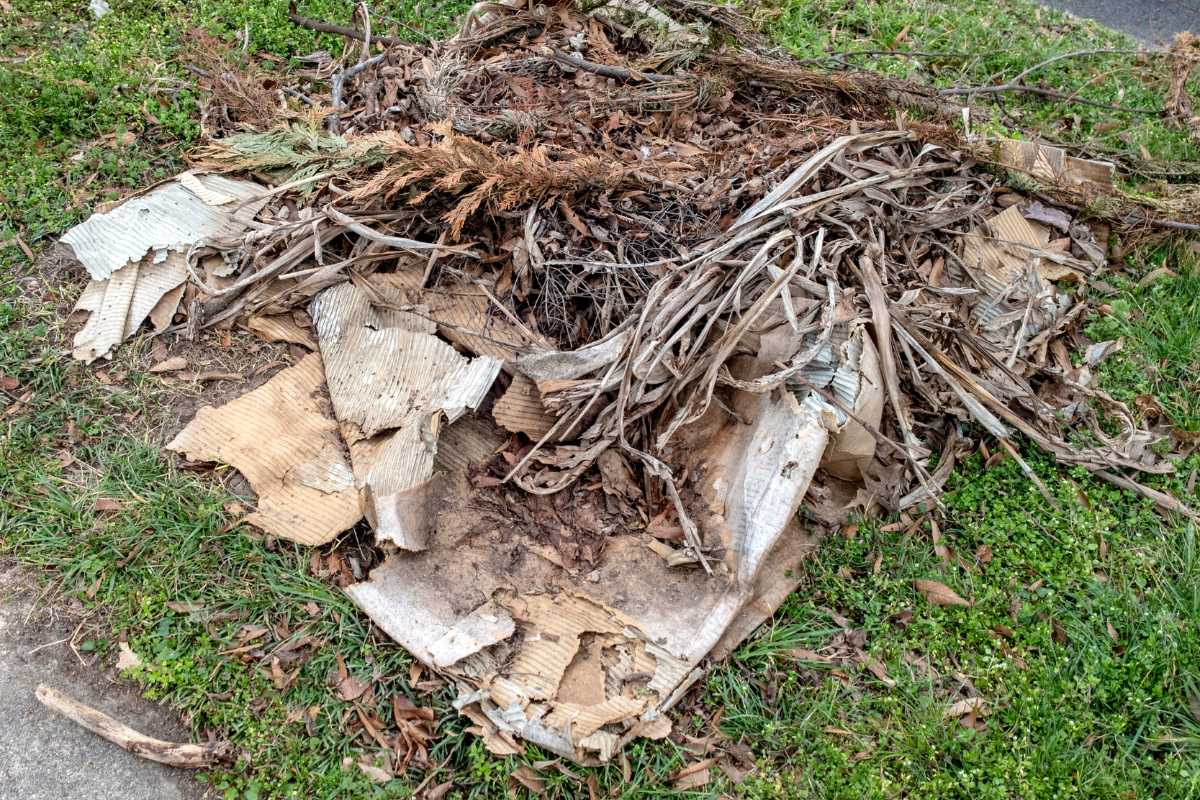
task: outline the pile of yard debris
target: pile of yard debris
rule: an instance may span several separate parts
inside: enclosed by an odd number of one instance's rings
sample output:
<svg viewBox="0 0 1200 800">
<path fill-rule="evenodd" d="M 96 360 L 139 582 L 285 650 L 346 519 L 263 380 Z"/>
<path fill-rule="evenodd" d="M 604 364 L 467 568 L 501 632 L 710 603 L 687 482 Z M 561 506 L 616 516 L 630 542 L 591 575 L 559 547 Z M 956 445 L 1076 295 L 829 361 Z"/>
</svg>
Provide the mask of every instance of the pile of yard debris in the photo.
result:
<svg viewBox="0 0 1200 800">
<path fill-rule="evenodd" d="M 235 328 L 312 351 L 241 397 L 201 411 L 166 447 L 189 460 L 233 465 L 258 495 L 248 522 L 273 535 L 316 547 L 367 520 L 385 559 L 348 593 L 383 630 L 458 689 L 457 705 L 495 753 L 519 752 L 518 737 L 582 762 L 606 761 L 631 738 L 667 736 L 670 709 L 711 661 L 727 655 L 796 588 L 795 568 L 825 529 L 872 510 L 935 514 L 946 478 L 979 436 L 1022 464 L 1018 434 L 1054 456 L 1186 514 L 1178 502 L 1139 483 L 1137 474 L 1170 472 L 1162 431 L 1149 430 L 1093 384 L 1091 370 L 1117 343 L 1087 344 L 1078 331 L 1090 278 L 1107 268 L 1110 224 L 1150 220 L 1164 209 L 1134 208 L 1114 186 L 1114 167 L 1031 142 L 976 140 L 960 129 L 963 109 L 920 87 L 865 74 L 812 72 L 760 47 L 729 11 L 686 3 L 613 0 L 585 6 L 480 3 L 450 41 L 417 46 L 374 34 L 364 8 L 357 29 L 294 20 L 348 37 L 344 55 L 312 54 L 285 88 L 215 62 L 195 67 L 213 93 L 204 118 L 210 138 L 189 171 L 97 213 L 63 237 L 92 279 L 77 307 L 89 315 L 73 351 L 86 362 L 106 356 L 149 321 L 155 334 L 195 341 L 207 329 Z M 1004 188 L 1005 171 L 1023 173 L 1027 194 Z"/>
</svg>

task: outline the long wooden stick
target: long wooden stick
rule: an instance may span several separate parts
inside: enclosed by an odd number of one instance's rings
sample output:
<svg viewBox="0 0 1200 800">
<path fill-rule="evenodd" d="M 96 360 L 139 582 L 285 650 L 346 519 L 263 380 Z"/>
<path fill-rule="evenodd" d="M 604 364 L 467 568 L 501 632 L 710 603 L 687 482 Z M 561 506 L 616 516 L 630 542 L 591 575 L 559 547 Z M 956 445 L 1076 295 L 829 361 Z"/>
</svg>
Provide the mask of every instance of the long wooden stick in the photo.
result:
<svg viewBox="0 0 1200 800">
<path fill-rule="evenodd" d="M 107 740 L 138 756 L 174 767 L 187 768 L 204 768 L 226 759 L 230 749 L 227 742 L 219 742 L 200 745 L 196 744 L 167 742 L 147 736 L 84 704 L 44 684 L 39 684 L 35 691 L 35 695 L 39 701 L 52 710 Z"/>
</svg>

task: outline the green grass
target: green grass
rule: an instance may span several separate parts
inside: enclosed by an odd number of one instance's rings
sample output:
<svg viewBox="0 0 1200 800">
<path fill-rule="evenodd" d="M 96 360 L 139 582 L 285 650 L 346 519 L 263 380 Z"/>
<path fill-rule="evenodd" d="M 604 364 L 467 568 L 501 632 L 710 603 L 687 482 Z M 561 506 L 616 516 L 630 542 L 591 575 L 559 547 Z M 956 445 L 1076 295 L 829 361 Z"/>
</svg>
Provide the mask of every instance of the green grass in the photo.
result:
<svg viewBox="0 0 1200 800">
<path fill-rule="evenodd" d="M 933 56 L 872 56 L 847 59 L 851 64 L 944 87 L 1001 84 L 1045 59 L 1081 49 L 1137 49 L 1136 42 L 1124 35 L 1021 0 L 875 0 L 782 0 L 766 17 L 771 31 L 780 42 L 803 58 L 817 58 L 827 54 L 869 50 L 894 50 L 941 54 Z M 995 126 L 1039 129 L 1047 139 L 1085 147 L 1091 152 L 1140 156 L 1143 149 L 1156 159 L 1174 162 L 1194 162 L 1200 155 L 1185 131 L 1165 124 L 1159 116 L 1131 114 L 1023 95 L 1004 95 L 1008 120 L 996 112 Z M 1161 60 L 1138 61 L 1129 55 L 1101 54 L 1091 57 L 1059 61 L 1029 76 L 1025 83 L 1077 93 L 1081 99 L 1097 103 L 1158 111 L 1163 108 L 1170 72 Z"/>
<path fill-rule="evenodd" d="M 1097 342 L 1121 338 L 1130 349 L 1126 357 L 1103 363 L 1100 373 L 1102 384 L 1110 388 L 1113 395 L 1133 408 L 1146 405 L 1138 398 L 1152 398 L 1155 412 L 1159 407 L 1165 422 L 1184 432 L 1200 434 L 1200 274 L 1195 243 L 1177 243 L 1160 247 L 1146 259 L 1148 267 L 1171 271 L 1143 285 L 1137 278 L 1117 277 L 1118 296 L 1108 303 L 1109 314 L 1093 321 L 1086 333 Z"/>
<path fill-rule="evenodd" d="M 287 22 L 288 1 L 242 2 L 235 0 L 113 0 L 111 13 L 94 21 L 85 3 L 66 3 L 61 0 L 14 0 L 11 11 L 0 13 L 0 55 L 13 59 L 0 74 L 0 242 L 19 234 L 31 245 L 82 219 L 95 204 L 174 173 L 199 133 L 194 85 L 180 58 L 186 31 L 197 26 L 235 43 L 248 32 L 249 53 L 273 53 L 291 58 L 323 48 L 339 53 L 343 39 L 310 31 Z M 444 34 L 469 4 L 463 0 L 395 0 L 374 5 L 373 23 L 378 31 L 396 27 L 398 36 L 411 35 L 415 25 L 430 35 Z M 300 14 L 347 24 L 353 4 L 329 0 L 299 3 Z"/>
<path fill-rule="evenodd" d="M 1009 460 L 985 470 L 976 456 L 952 480 L 941 542 L 959 557 L 948 565 L 936 556 L 927 526 L 893 530 L 868 521 L 851 538 L 833 537 L 803 570 L 803 585 L 773 620 L 706 679 L 679 730 L 693 737 L 709 736 L 717 713 L 721 734 L 752 746 L 759 770 L 737 788 L 721 777 L 698 792 L 672 793 L 670 775 L 695 758 L 674 742 L 638 743 L 628 751 L 630 770 L 543 769 L 548 797 L 587 797 L 591 778 L 600 797 L 708 796 L 850 798 L 1200 797 L 1200 563 L 1195 526 L 1160 519 L 1146 503 L 1028 454 L 1059 503 L 1050 507 Z M 29 294 L 26 258 L 15 244 L 0 250 L 0 373 L 20 382 L 7 396 L 0 442 L 0 551 L 14 555 L 107 620 L 84 648 L 109 665 L 122 636 L 144 662 L 130 678 L 183 713 L 197 732 L 230 738 L 240 759 L 204 777 L 225 797 L 406 797 L 424 774 L 375 785 L 342 759 L 378 756 L 372 743 L 346 735 L 344 705 L 329 684 L 339 655 L 355 675 L 375 678 L 379 697 L 398 691 L 438 712 L 431 785 L 454 779 L 456 797 L 503 797 L 515 766 L 545 757 L 533 747 L 520 759 L 493 759 L 465 729 L 444 691 L 422 696 L 409 687 L 407 654 L 371 629 L 337 588 L 309 573 L 310 551 L 228 527 L 227 491 L 208 476 L 183 472 L 159 454 L 154 436 L 164 387 L 135 369 L 115 387 L 62 355 L 60 307 L 79 287 L 68 284 Z M 341 44 L 286 23 L 286 1 L 114 2 L 112 14 L 95 23 L 81 3 L 16 1 L 0 27 L 0 53 L 9 58 L 0 78 L 0 242 L 19 234 L 36 252 L 101 200 L 171 173 L 197 135 L 197 99 L 179 60 L 182 33 L 195 25 L 233 39 L 249 30 L 249 49 L 288 57 Z M 977 53 L 968 60 L 878 59 L 864 64 L 945 84 L 1007 76 L 1052 53 L 1117 41 L 1113 36 L 1016 2 L 814 2 L 785 4 L 770 26 L 776 38 L 801 52 L 897 47 Z M 1088 323 L 1093 339 L 1124 337 L 1126 348 L 1101 367 L 1101 385 L 1121 400 L 1152 395 L 1174 426 L 1196 431 L 1200 285 L 1195 254 L 1185 243 L 1132 257 L 1130 276 L 1112 278 L 1111 314 Z M 1061 128 L 1056 106 L 1024 99 L 1009 106 L 1067 138 L 1102 148 L 1147 148 L 1162 158 L 1196 158 L 1181 136 L 1156 122 L 1123 118 L 1121 131 L 1096 131 L 1101 117 L 1085 111 Z M 836 667 L 795 656 L 795 650 L 820 650 L 840 635 L 833 611 L 865 634 L 865 650 L 884 665 L 893 687 L 854 664 Z M 1122 61 L 1111 83 L 1086 90 L 1098 102 L 1124 86 L 1124 104 L 1161 103 L 1161 84 Z M 389 3 L 373 11 L 437 34 L 466 6 Z M 269 653 L 305 635 L 314 638 L 289 689 L 274 688 Z M 969 681 L 986 705 L 983 728 L 967 728 L 944 715 Z M 940 580 L 974 602 L 969 608 L 931 606 L 913 589 L 913 579 Z M 1045 74 L 1060 86 L 1080 86 L 1107 62 L 1069 62 Z M 321 0 L 301 5 L 302 14 L 346 22 L 350 4 Z M 230 655 L 246 625 L 270 627 L 250 652 Z M 1162 485 L 1199 504 L 1185 486 L 1195 458 Z M 1139 276 L 1165 263 L 1177 274 L 1139 288 Z M 128 369 L 145 343 L 130 343 L 110 372 Z M 121 501 L 123 513 L 96 512 L 99 496 Z M 294 712 L 316 708 L 311 730 Z"/>
<path fill-rule="evenodd" d="M 1152 511 L 1078 474 L 1063 474 L 1044 462 L 1037 467 L 1061 506 L 1051 509 L 1011 460 L 985 471 L 977 458 L 956 474 L 946 499 L 951 516 L 941 541 L 963 560 L 948 567 L 933 554 L 927 527 L 889 533 L 864 525 L 852 540 L 830 542 L 806 569 L 806 586 L 786 603 L 773 630 L 758 634 L 763 646 L 748 645 L 709 680 L 709 702 L 726 706 L 726 724 L 780 754 L 778 774 L 751 781 L 761 796 L 866 797 L 1194 797 L 1200 790 L 1200 721 L 1188 710 L 1197 689 L 1196 663 L 1200 655 L 1200 547 L 1195 526 L 1164 526 Z M 844 681 L 808 666 L 799 670 L 787 651 L 828 641 L 832 607 L 866 632 L 868 651 L 883 662 L 897 686 L 890 689 L 865 672 Z M 982 733 L 943 718 L 966 677 L 989 710 Z M 915 579 L 940 580 L 974 602 L 970 608 L 930 606 L 913 591 Z M 939 677 L 912 667 L 905 655 L 926 658 Z M 764 703 L 761 684 L 777 680 L 776 704 Z M 974 554 L 987 547 L 992 559 L 984 564 Z"/>
</svg>

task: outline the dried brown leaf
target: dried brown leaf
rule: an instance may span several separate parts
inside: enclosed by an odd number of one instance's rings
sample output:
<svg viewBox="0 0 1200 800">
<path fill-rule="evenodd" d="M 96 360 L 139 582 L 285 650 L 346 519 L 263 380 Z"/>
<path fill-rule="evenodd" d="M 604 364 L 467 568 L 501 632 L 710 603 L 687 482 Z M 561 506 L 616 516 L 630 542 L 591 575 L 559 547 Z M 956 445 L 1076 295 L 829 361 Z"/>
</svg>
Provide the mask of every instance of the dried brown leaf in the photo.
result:
<svg viewBox="0 0 1200 800">
<path fill-rule="evenodd" d="M 973 697 L 957 701 L 949 706 L 944 712 L 944 718 L 958 718 L 972 713 L 977 714 L 984 713 L 985 703 L 983 697 Z"/>
<path fill-rule="evenodd" d="M 527 765 L 520 765 L 514 771 L 511 776 L 515 781 L 519 783 L 535 795 L 540 795 L 544 793 L 545 789 L 545 782 L 537 771 Z"/>
<path fill-rule="evenodd" d="M 185 369 L 188 364 L 187 359 L 181 356 L 176 356 L 162 360 L 148 368 L 148 372 L 153 373 L 160 373 L 177 371 Z"/>
<path fill-rule="evenodd" d="M 355 700 L 362 696 L 367 689 L 367 685 L 352 675 L 350 675 L 338 682 L 337 689 L 338 695 L 343 701 L 350 702 Z"/>
<path fill-rule="evenodd" d="M 943 606 L 971 606 L 970 602 L 962 597 L 949 587 L 940 582 L 931 580 L 914 580 L 914 587 L 931 604 Z"/>
</svg>

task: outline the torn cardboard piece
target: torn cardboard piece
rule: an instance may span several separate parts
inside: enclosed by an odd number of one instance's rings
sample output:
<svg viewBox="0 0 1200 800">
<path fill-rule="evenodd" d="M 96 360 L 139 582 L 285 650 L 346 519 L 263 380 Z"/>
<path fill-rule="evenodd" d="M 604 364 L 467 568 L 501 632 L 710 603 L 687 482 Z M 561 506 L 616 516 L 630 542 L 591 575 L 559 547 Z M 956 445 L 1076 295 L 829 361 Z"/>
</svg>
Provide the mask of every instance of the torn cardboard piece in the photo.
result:
<svg viewBox="0 0 1200 800">
<path fill-rule="evenodd" d="M 853 398 L 843 402 L 853 413 L 847 414 L 837 409 L 842 426 L 833 436 L 822 460 L 822 466 L 833 475 L 844 480 L 861 480 L 866 469 L 874 458 L 877 445 L 876 436 L 872 431 L 878 431 L 881 425 L 884 405 L 884 388 L 877 352 L 872 339 L 860 328 L 857 335 L 858 350 L 856 358 L 843 360 L 844 367 L 838 370 L 833 381 L 835 396 Z"/>
<path fill-rule="evenodd" d="M 151 257 L 125 265 L 105 280 L 93 280 L 85 288 L 71 314 L 87 313 L 87 322 L 74 338 L 72 353 L 74 357 L 87 363 L 109 356 L 118 345 L 135 334 L 143 322 L 150 316 L 156 333 L 166 328 L 179 304 L 187 274 L 184 254 L 171 252 L 160 262 L 154 263 Z"/>
<path fill-rule="evenodd" d="M 964 237 L 963 262 L 971 269 L 988 295 L 994 297 L 1004 294 L 1030 267 L 1041 277 L 1043 261 L 1037 253 L 1048 245 L 1050 236 L 1049 229 L 1043 224 L 1026 219 L 1015 205 L 987 220 L 985 228 Z"/>
<path fill-rule="evenodd" d="M 177 309 L 187 277 L 187 250 L 196 244 L 242 235 L 266 200 L 255 198 L 264 193 L 259 184 L 216 176 L 184 175 L 122 202 L 110 210 L 96 213 L 61 237 L 92 277 L 73 310 L 90 313 L 86 325 L 74 338 L 73 357 L 88 363 L 110 355 L 115 347 L 133 335 L 148 316 L 152 319 L 157 333 L 166 328 Z"/>
<path fill-rule="evenodd" d="M 430 332 L 426 320 L 395 308 L 375 308 L 367 293 L 353 283 L 344 283 L 322 291 L 310 306 L 325 367 L 331 400 L 345 440 L 349 444 L 363 494 L 364 512 L 374 527 L 377 538 L 409 550 L 423 550 L 436 494 L 433 484 L 434 458 L 442 415 L 451 422 L 483 401 L 502 364 L 488 355 L 469 360 Z M 364 440 L 378 439 L 360 447 Z"/>
<path fill-rule="evenodd" d="M 666 713 L 701 672 L 700 664 L 714 649 L 725 654 L 776 608 L 793 585 L 796 564 L 815 544 L 798 527 L 795 514 L 829 439 L 822 418 L 789 393 L 754 395 L 738 392 L 734 403 L 746 426 L 718 410 L 682 430 L 677 451 L 685 461 L 680 473 L 696 474 L 699 509 L 694 509 L 716 572 L 711 578 L 698 568 L 674 568 L 647 546 L 641 534 L 618 531 L 610 536 L 595 568 L 583 575 L 569 569 L 530 530 L 495 520 L 481 510 L 488 507 L 461 467 L 448 469 L 446 497 L 437 512 L 425 552 L 393 555 L 364 582 L 349 587 L 350 596 L 384 630 L 423 663 L 451 678 L 460 693 L 455 706 L 474 720 L 492 752 L 512 752 L 515 736 L 586 764 L 606 761 L 634 736 L 664 736 L 671 728 Z M 436 458 L 461 463 L 463 450 L 488 454 L 503 442 L 499 433 L 470 418 L 443 433 Z"/>
<path fill-rule="evenodd" d="M 1116 167 L 1113 163 L 1079 158 L 1069 155 L 1061 148 L 1034 142 L 1008 139 L 1000 142 L 997 149 L 997 157 L 1001 164 L 1026 173 L 1049 184 L 1085 188 L 1101 191 L 1112 191 Z"/>
<path fill-rule="evenodd" d="M 169 251 L 182 252 L 196 244 L 239 236 L 245 231 L 266 200 L 263 187 L 256 183 L 233 179 L 218 175 L 192 176 L 204 196 L 199 195 L 179 180 L 172 180 L 126 200 L 107 212 L 93 214 L 84 222 L 72 228 L 61 238 L 87 270 L 93 280 L 104 280 L 130 262 L 139 262 L 150 253 L 153 263 L 160 263 Z"/>
<path fill-rule="evenodd" d="M 271 315 L 261 314 L 255 315 L 246 320 L 246 327 L 266 342 L 284 342 L 299 345 L 311 351 L 317 350 L 317 342 L 311 330 L 299 324 L 295 318 L 296 314 L 303 316 L 303 312 L 296 312 Z"/>
<path fill-rule="evenodd" d="M 980 288 L 977 296 L 969 301 L 972 316 L 979 325 L 984 338 L 1007 351 L 1003 354 L 1013 361 L 1020 350 L 1033 336 L 1047 328 L 1069 303 L 1066 296 L 1056 291 L 1052 282 L 1071 274 L 1073 270 L 1059 262 L 1072 259 L 1054 260 L 1054 254 L 1047 249 L 1050 233 L 1048 226 L 1025 218 L 1015 205 L 985 221 L 984 228 L 963 237 L 962 263 L 968 273 L 966 280 Z"/>
<path fill-rule="evenodd" d="M 272 377 L 266 384 L 218 408 L 206 406 L 165 448 L 193 460 L 216 461 L 234 466 L 247 480 L 259 498 L 256 509 L 245 520 L 271 535 L 308 545 L 322 545 L 358 522 L 362 516 L 355 482 L 327 402 L 320 356 L 313 354 Z"/>
<path fill-rule="evenodd" d="M 509 386 L 495 404 L 492 413 L 497 424 L 509 431 L 523 433 L 536 443 L 551 432 L 558 419 L 546 409 L 535 383 L 522 373 L 517 372 L 513 377 Z"/>
<path fill-rule="evenodd" d="M 534 332 L 517 325 L 498 311 L 485 290 L 478 286 L 465 283 L 457 283 L 430 289 L 421 289 L 424 261 L 390 273 L 374 273 L 366 279 L 369 286 L 392 304 L 420 307 L 423 318 L 436 325 L 438 333 L 457 346 L 476 355 L 496 358 L 510 367 L 522 353 L 530 349 L 550 349 L 548 340 Z"/>
</svg>

